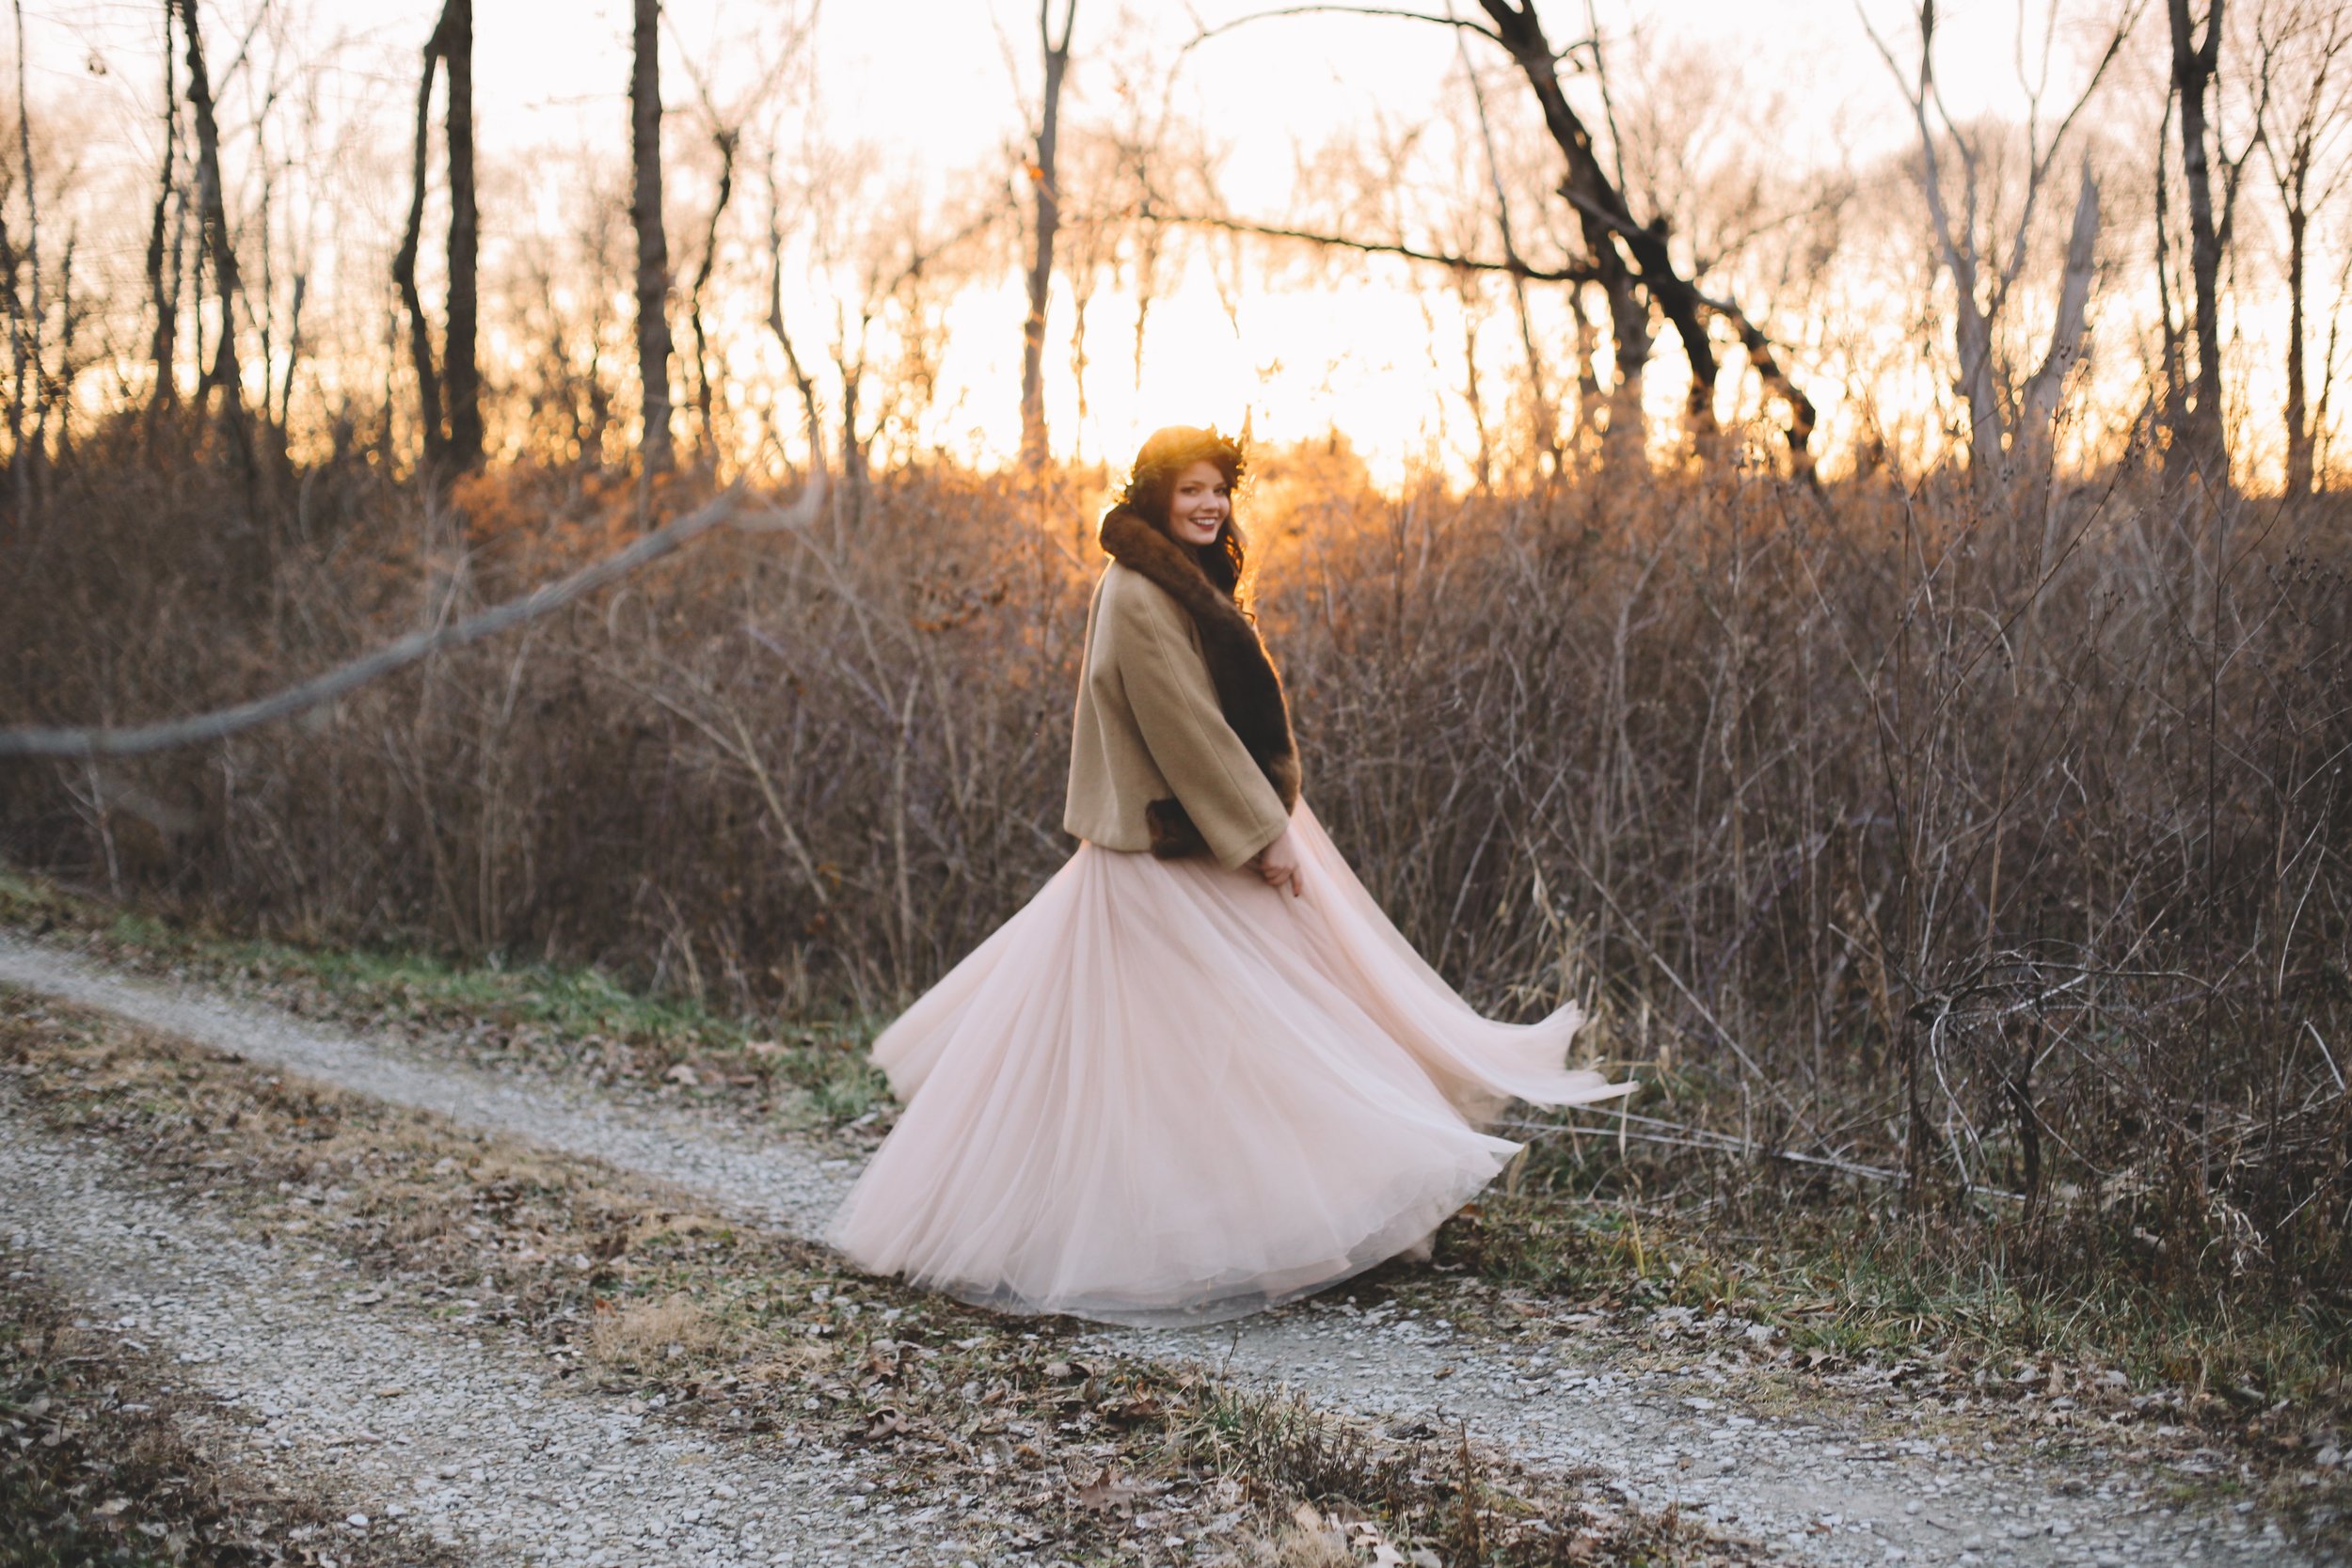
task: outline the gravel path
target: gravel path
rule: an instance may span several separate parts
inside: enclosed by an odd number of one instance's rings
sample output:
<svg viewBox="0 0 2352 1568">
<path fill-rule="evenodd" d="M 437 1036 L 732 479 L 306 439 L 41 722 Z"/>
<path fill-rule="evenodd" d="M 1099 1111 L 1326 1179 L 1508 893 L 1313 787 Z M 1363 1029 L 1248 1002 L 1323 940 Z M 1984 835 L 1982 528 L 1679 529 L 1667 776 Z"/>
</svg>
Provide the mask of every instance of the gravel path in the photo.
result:
<svg viewBox="0 0 2352 1568">
<path fill-rule="evenodd" d="M 1469 1344 L 1441 1321 L 1363 1313 L 1327 1298 L 1211 1330 L 1103 1331 L 1105 1347 L 1216 1366 L 1243 1380 L 1297 1389 L 1320 1403 L 1392 1423 L 1428 1422 L 1449 1431 L 1457 1420 L 1537 1465 L 1594 1467 L 1628 1500 L 1654 1509 L 1671 1502 L 1807 1563 L 2060 1564 L 2347 1563 L 2352 1554 L 2296 1545 L 2249 1513 L 2177 1513 L 2163 1502 L 2164 1482 L 2137 1464 L 2041 1464 L 2021 1452 L 1956 1451 L 1931 1438 L 1867 1442 L 1834 1424 L 1750 1414 L 1732 1395 L 1691 1396 L 1685 1379 L 1594 1370 L 1561 1354 L 1571 1342 L 1518 1359 Z M 759 1139 L 692 1113 L 620 1102 L 540 1081 L 505 1077 L 336 1032 L 192 988 L 171 989 L 105 974 L 73 956 L 0 933 L 0 981 L 119 1015 L 275 1067 L 691 1188 L 759 1221 L 810 1235 L 854 1175 L 853 1164 L 785 1138 Z"/>
<path fill-rule="evenodd" d="M 359 1285 L 327 1256 L 255 1245 L 215 1220 L 150 1196 L 97 1145 L 38 1134 L 0 1097 L 0 1189 L 8 1195 L 0 1234 L 103 1329 L 168 1356 L 212 1404 L 189 1438 L 246 1471 L 318 1489 L 348 1512 L 342 1531 L 436 1541 L 485 1564 L 646 1565 L 954 1564 L 972 1551 L 937 1507 L 905 1516 L 866 1507 L 854 1460 L 774 1439 L 755 1449 L 666 1426 L 641 1402 L 569 1391 L 521 1341 L 467 1317 L 432 1317 Z"/>
<path fill-rule="evenodd" d="M 443 1117 L 463 1127 L 528 1137 L 566 1153 L 590 1155 L 629 1171 L 702 1192 L 795 1234 L 813 1234 L 855 1177 L 855 1161 L 823 1156 L 789 1140 L 754 1140 L 689 1110 L 620 1103 L 577 1086 L 496 1073 L 380 1039 L 371 1040 L 265 1006 L 232 1000 L 198 985 L 170 986 L 108 973 L 77 956 L 0 931 L 0 982 L 120 1017 L 277 1069 L 291 1071 L 389 1102 Z"/>
<path fill-rule="evenodd" d="M 1504 1442 L 1533 1466 L 1597 1470 L 1619 1497 L 1652 1511 L 1672 1505 L 1805 1564 L 2095 1564 L 2102 1568 L 2168 1568 L 2173 1564 L 2340 1562 L 2346 1558 L 2299 1549 L 2261 1520 L 2233 1513 L 2179 1515 L 2157 1496 L 2165 1487 L 2141 1465 L 2040 1465 L 2027 1457 L 1956 1449 L 1931 1438 L 1866 1441 L 1823 1421 L 1749 1414 L 1730 1393 L 1685 1394 L 1686 1377 L 1594 1370 L 1577 1364 L 1568 1341 L 1516 1358 L 1475 1352 L 1438 1323 L 1342 1305 L 1250 1320 L 1245 1331 L 1129 1331 L 1118 1341 L 1127 1353 L 1205 1361 L 1242 1380 L 1285 1386 L 1391 1426 L 1420 1422 Z"/>
</svg>

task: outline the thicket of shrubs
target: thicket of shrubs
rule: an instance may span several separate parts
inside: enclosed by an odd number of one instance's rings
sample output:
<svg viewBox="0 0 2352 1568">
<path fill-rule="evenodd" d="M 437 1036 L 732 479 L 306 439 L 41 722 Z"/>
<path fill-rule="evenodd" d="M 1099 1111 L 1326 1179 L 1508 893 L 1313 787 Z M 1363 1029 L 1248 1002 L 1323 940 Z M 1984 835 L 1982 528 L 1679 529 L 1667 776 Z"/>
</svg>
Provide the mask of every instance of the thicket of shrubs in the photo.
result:
<svg viewBox="0 0 2352 1568">
<path fill-rule="evenodd" d="M 2352 516 L 2341 501 L 2221 497 L 2136 468 L 1990 500 L 1958 478 L 1851 480 L 1821 495 L 1736 468 L 1587 475 L 1537 496 L 1380 495 L 1337 441 L 1263 454 L 1251 520 L 1262 622 L 1292 689 L 1311 800 L 1369 885 L 1422 951 L 1483 1006 L 1523 1017 L 1576 993 L 1594 1009 L 1593 1052 L 1677 1090 L 1678 1117 L 1724 1135 L 1889 1172 L 1921 1203 L 1970 1202 L 2053 1267 L 2132 1268 L 2224 1295 L 2251 1281 L 2302 1294 L 2340 1322 L 2352 1302 Z M 1035 483 L 934 465 L 879 475 L 861 503 L 801 535 L 721 535 L 581 607 L 371 688 L 313 718 L 207 748 L 118 764 L 0 763 L 0 845 L 10 858 L 101 888 L 296 938 L 592 961 L 744 1008 L 890 1008 L 940 974 L 1058 866 L 1066 731 L 1104 476 L 1070 471 Z M 639 526 L 635 483 L 589 468 L 501 470 L 437 499 L 354 456 L 257 483 L 127 425 L 85 442 L 9 534 L 0 590 L 0 723 L 132 721 L 241 698 L 616 546 Z M 653 496 L 657 511 L 698 499 L 685 479 Z"/>
</svg>

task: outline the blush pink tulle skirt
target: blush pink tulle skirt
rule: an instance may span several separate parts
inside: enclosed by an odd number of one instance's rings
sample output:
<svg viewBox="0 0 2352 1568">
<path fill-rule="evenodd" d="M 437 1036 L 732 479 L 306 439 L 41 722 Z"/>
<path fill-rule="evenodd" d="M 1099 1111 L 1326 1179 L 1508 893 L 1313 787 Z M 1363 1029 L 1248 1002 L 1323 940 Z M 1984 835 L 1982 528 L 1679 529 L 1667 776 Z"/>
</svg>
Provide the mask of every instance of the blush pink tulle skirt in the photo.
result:
<svg viewBox="0 0 2352 1568">
<path fill-rule="evenodd" d="M 1511 1098 L 1557 1106 L 1602 1100 L 1630 1088 L 1563 1062 L 1581 1017 L 1572 1005 L 1532 1025 L 1482 1019 L 1419 957 L 1369 896 L 1302 800 L 1293 816 L 1306 889 L 1302 898 L 1206 860 L 1165 861 L 1084 843 L 1035 897 L 885 1030 L 873 1049 L 904 1112 L 829 1224 L 825 1238 L 856 1265 L 1003 1311 L 1059 1313 L 1125 1324 L 1209 1323 L 1274 1306 L 1347 1278 L 1412 1245 L 1485 1187 L 1520 1147 L 1479 1130 Z"/>
</svg>

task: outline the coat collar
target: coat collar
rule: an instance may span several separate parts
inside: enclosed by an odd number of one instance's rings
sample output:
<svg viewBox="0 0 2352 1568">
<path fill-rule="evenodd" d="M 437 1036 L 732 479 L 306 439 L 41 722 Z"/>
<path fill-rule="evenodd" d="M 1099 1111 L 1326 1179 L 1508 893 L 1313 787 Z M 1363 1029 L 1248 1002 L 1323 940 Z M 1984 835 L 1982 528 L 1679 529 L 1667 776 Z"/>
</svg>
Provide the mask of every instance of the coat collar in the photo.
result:
<svg viewBox="0 0 2352 1568">
<path fill-rule="evenodd" d="M 1207 578 L 1194 550 L 1179 544 L 1131 509 L 1120 505 L 1107 512 L 1102 521 L 1099 538 L 1106 554 L 1149 578 L 1172 595 L 1203 628 L 1205 637 L 1209 622 L 1217 622 L 1230 630 L 1237 628 L 1255 639 L 1255 630 L 1234 603 Z"/>
<path fill-rule="evenodd" d="M 1301 770 L 1281 681 L 1252 622 L 1203 572 L 1195 554 L 1123 505 L 1111 509 L 1102 520 L 1099 538 L 1107 555 L 1164 589 L 1188 612 L 1200 635 L 1203 655 L 1222 712 L 1288 810 L 1297 802 Z"/>
</svg>

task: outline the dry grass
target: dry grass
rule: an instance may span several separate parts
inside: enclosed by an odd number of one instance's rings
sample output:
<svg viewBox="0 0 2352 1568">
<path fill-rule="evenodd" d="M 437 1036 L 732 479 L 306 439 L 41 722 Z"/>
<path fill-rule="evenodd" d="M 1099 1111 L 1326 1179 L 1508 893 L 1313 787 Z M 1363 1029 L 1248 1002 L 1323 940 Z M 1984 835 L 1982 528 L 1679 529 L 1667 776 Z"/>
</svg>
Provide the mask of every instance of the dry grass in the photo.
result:
<svg viewBox="0 0 2352 1568">
<path fill-rule="evenodd" d="M 1987 503 L 1956 480 L 1860 480 L 1820 498 L 1751 472 L 1576 477 L 1545 497 L 1378 496 L 1336 449 L 1271 454 L 1258 518 L 1264 623 L 1295 692 L 1311 800 L 1406 934 L 1482 1006 L 1520 1017 L 1578 993 L 1593 1011 L 1590 1049 L 1648 1083 L 1627 1137 L 1709 1157 L 1638 1173 L 1659 1202 L 1706 1205 L 1760 1159 L 1834 1161 L 1891 1198 L 1857 1207 L 1844 1185 L 1787 1183 L 1789 1203 L 1865 1217 L 1864 1249 L 2061 1306 L 2119 1286 L 2212 1324 L 2300 1317 L 2328 1344 L 2352 1314 L 2352 541 L 2342 501 L 2213 498 L 2134 469 Z M 1069 848 L 1056 828 L 1096 483 L 1078 473 L 1030 493 L 938 464 L 878 477 L 854 533 L 717 541 L 604 602 L 360 693 L 317 721 L 136 765 L 0 770 L 0 842 L 20 863 L 262 934 L 606 966 L 636 987 L 703 1000 L 711 1015 L 886 1015 L 1028 897 Z M 516 470 L 472 483 L 453 508 L 423 507 L 358 463 L 318 472 L 231 530 L 240 502 L 199 463 L 162 486 L 152 454 L 93 440 L 0 596 L 0 720 L 152 716 L 253 692 L 431 614 L 514 590 L 633 528 L 628 487 L 593 469 Z"/>
<path fill-rule="evenodd" d="M 595 1315 L 587 1337 L 589 1351 L 597 1361 L 616 1368 L 643 1370 L 659 1364 L 707 1354 L 721 1342 L 721 1330 L 708 1312 L 681 1292 L 658 1302 L 631 1304 Z"/>
</svg>

